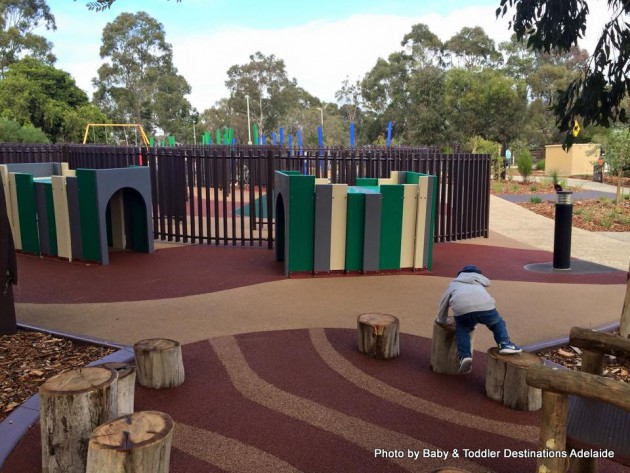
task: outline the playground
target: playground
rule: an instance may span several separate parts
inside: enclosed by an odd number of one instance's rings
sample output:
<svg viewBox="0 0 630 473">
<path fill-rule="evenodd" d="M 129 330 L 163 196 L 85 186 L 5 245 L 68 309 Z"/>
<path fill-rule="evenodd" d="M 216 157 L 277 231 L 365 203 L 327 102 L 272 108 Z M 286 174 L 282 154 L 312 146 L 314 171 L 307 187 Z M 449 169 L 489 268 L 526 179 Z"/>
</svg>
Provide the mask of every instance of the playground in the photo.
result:
<svg viewBox="0 0 630 473">
<path fill-rule="evenodd" d="M 575 268 L 587 268 L 571 274 L 527 271 L 525 265 L 550 261 L 554 223 L 499 197 L 490 197 L 490 237 L 435 245 L 431 270 L 411 274 L 288 278 L 271 250 L 210 247 L 155 241 L 155 253 L 110 252 L 110 266 L 90 265 L 19 255 L 20 283 L 15 292 L 19 322 L 129 346 L 143 338 L 168 337 L 182 342 L 187 381 L 180 387 L 158 391 L 137 386 L 135 410 L 159 410 L 172 416 L 176 423 L 170 471 L 428 471 L 449 465 L 477 472 L 535 471 L 536 459 L 525 454 L 537 449 L 541 411 L 517 411 L 488 398 L 485 393 L 486 349 L 493 345 L 490 332 L 482 328 L 476 333 L 473 372 L 465 376 L 437 374 L 430 369 L 431 329 L 439 296 L 460 267 L 474 261 L 493 282 L 490 289 L 515 341 L 532 351 L 566 338 L 571 327 L 609 327 L 619 320 L 625 292 L 630 243 L 574 228 L 572 256 Z M 367 312 L 394 314 L 400 321 L 400 357 L 394 360 L 374 360 L 356 350 L 356 317 Z M 3 422 L 2 443 L 22 427 L 26 433 L 5 460 L 2 473 L 41 471 L 39 427 L 27 427 L 36 417 L 36 402 L 17 409 L 10 428 Z M 622 472 L 628 467 L 602 458 L 599 471 Z M 129 357 L 131 352 L 123 350 L 117 356 Z"/>
</svg>

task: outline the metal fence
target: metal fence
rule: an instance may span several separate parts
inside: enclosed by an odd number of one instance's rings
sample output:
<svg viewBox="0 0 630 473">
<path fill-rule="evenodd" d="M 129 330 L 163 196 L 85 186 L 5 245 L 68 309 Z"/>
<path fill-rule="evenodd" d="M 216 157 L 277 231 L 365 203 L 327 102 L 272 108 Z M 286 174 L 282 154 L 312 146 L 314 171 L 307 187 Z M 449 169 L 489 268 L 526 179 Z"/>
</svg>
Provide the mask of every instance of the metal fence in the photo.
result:
<svg viewBox="0 0 630 473">
<path fill-rule="evenodd" d="M 435 242 L 442 242 L 488 236 L 490 181 L 490 155 L 443 154 L 432 148 L 383 147 L 306 149 L 298 151 L 278 146 L 198 146 L 150 148 L 72 145 L 22 145 L 0 144 L 0 163 L 35 162 L 68 162 L 71 169 L 82 168 L 107 168 L 139 165 L 150 166 L 153 198 L 153 231 L 156 239 L 188 243 L 273 247 L 273 179 L 275 170 L 293 170 L 329 179 L 331 183 L 355 184 L 357 177 L 389 177 L 392 170 L 421 172 L 437 176 L 437 207 L 434 231 Z"/>
</svg>

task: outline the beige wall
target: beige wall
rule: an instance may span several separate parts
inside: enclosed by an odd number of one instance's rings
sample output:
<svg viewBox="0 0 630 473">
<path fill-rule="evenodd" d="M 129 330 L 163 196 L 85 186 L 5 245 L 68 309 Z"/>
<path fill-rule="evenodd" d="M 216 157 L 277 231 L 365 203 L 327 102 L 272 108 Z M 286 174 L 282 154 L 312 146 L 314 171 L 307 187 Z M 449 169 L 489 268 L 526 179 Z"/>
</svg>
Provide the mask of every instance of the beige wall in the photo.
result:
<svg viewBox="0 0 630 473">
<path fill-rule="evenodd" d="M 545 172 L 549 173 L 554 170 L 557 170 L 559 175 L 563 176 L 578 175 L 592 175 L 594 164 L 600 156 L 600 144 L 574 144 L 567 152 L 562 149 L 562 145 L 547 145 L 545 148 Z"/>
</svg>

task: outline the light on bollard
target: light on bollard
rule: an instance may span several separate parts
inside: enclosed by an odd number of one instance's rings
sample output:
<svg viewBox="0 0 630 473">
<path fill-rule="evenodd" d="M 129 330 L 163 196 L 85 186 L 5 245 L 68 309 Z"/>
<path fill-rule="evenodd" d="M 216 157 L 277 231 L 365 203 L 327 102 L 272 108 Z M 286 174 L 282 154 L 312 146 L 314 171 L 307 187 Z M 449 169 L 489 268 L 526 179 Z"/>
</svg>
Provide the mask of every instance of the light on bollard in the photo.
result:
<svg viewBox="0 0 630 473">
<path fill-rule="evenodd" d="M 553 270 L 571 270 L 571 265 L 570 259 L 571 251 L 572 216 L 573 204 L 572 191 L 558 191 L 555 209 L 554 249 L 553 258 Z"/>
</svg>

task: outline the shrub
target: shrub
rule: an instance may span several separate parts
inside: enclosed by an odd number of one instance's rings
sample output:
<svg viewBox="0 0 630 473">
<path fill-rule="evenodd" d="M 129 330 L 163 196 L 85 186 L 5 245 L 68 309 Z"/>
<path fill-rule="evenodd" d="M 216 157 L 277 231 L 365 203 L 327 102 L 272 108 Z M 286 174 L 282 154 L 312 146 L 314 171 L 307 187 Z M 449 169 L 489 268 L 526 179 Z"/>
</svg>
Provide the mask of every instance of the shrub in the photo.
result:
<svg viewBox="0 0 630 473">
<path fill-rule="evenodd" d="M 529 198 L 529 202 L 531 203 L 538 204 L 542 203 L 542 198 L 538 196 L 532 196 Z"/>
<path fill-rule="evenodd" d="M 538 171 L 544 171 L 545 167 L 545 160 L 543 159 L 541 159 L 536 162 L 535 169 Z"/>
<path fill-rule="evenodd" d="M 517 168 L 519 172 L 522 177 L 524 182 L 529 182 L 529 177 L 532 173 L 533 169 L 533 161 L 531 153 L 527 150 L 522 150 L 520 154 L 516 158 L 516 162 Z"/>
</svg>

